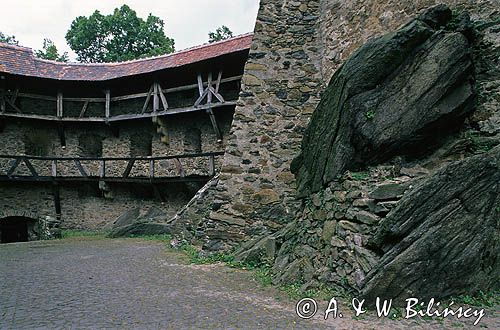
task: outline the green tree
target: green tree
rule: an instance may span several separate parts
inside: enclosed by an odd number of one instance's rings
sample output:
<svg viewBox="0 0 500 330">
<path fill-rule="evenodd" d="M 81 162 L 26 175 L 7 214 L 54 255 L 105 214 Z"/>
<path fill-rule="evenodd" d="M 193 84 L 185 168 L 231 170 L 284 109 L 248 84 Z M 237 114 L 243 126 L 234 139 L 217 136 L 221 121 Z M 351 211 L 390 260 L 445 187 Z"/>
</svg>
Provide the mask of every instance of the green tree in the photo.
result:
<svg viewBox="0 0 500 330">
<path fill-rule="evenodd" d="M 128 60 L 171 53 L 174 49 L 174 40 L 166 36 L 164 32 L 164 21 L 150 13 L 146 20 L 137 16 L 136 12 L 126 5 L 114 10 L 113 14 L 103 16 L 97 9 L 90 17 L 80 16 L 73 21 L 66 35 L 66 39 L 70 47 L 77 55 L 77 60 L 84 62 L 112 62 Z"/>
<path fill-rule="evenodd" d="M 222 26 L 217 28 L 215 32 L 210 32 L 208 33 L 209 37 L 209 43 L 211 43 L 227 39 L 233 37 L 233 33 L 227 26 L 223 25 Z"/>
<path fill-rule="evenodd" d="M 14 45 L 19 45 L 19 43 L 13 35 L 11 36 L 5 35 L 4 33 L 0 32 L 0 42 L 5 43 L 11 44 Z"/>
<path fill-rule="evenodd" d="M 62 62 L 68 62 L 69 58 L 67 52 L 62 53 L 60 56 L 58 50 L 53 41 L 47 38 L 45 38 L 43 44 L 43 48 L 44 49 L 35 51 L 35 55 L 36 57 L 44 59 L 57 61 Z"/>
</svg>

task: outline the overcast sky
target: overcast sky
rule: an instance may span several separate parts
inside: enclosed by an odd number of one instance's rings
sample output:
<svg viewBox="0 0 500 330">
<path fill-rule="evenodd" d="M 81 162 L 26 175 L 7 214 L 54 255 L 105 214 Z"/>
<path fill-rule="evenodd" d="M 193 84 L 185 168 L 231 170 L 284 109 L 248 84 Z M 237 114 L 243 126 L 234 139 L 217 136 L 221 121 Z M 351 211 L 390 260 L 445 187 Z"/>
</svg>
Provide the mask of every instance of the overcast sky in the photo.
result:
<svg viewBox="0 0 500 330">
<path fill-rule="evenodd" d="M 0 0 L 0 31 L 8 35 L 15 35 L 20 45 L 38 49 L 42 48 L 43 38 L 48 38 L 54 41 L 58 49 L 69 52 L 72 61 L 76 58 L 67 45 L 64 37 L 73 19 L 79 16 L 89 16 L 97 9 L 103 14 L 111 14 L 114 8 L 127 4 L 144 19 L 150 13 L 161 18 L 165 23 L 165 32 L 167 36 L 174 38 L 176 51 L 204 43 L 208 41 L 208 32 L 222 25 L 228 26 L 235 35 L 253 31 L 258 7 L 259 0 L 131 0 L 125 1 L 111 0 Z"/>
</svg>

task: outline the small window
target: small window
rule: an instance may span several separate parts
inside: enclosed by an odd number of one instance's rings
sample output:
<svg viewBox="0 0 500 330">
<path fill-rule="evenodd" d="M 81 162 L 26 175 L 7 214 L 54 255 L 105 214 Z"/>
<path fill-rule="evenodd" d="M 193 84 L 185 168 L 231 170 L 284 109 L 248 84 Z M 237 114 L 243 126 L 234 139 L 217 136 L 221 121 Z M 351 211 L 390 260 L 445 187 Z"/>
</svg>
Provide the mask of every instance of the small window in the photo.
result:
<svg viewBox="0 0 500 330">
<path fill-rule="evenodd" d="M 184 151 L 187 153 L 201 153 L 202 149 L 201 142 L 201 132 L 199 129 L 195 128 L 190 128 L 186 130 L 184 138 Z"/>
<path fill-rule="evenodd" d="M 96 134 L 83 134 L 79 136 L 79 143 L 80 155 L 83 157 L 93 157 L 97 158 L 102 157 L 102 137 Z"/>
</svg>

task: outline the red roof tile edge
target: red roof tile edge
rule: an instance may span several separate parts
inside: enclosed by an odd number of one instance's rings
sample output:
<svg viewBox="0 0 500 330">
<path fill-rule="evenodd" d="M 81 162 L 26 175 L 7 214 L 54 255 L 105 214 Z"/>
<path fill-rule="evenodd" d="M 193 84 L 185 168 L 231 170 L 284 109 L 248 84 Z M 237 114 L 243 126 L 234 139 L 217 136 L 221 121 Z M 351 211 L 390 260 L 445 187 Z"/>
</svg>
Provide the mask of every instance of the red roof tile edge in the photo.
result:
<svg viewBox="0 0 500 330">
<path fill-rule="evenodd" d="M 249 49 L 252 43 L 253 33 L 249 33 L 214 43 L 197 46 L 166 55 L 115 63 L 64 63 L 40 59 L 35 57 L 31 48 L 0 43 L 0 72 L 18 75 L 61 80 L 86 81 L 102 81 L 178 67 L 202 61 L 224 55 Z"/>
</svg>

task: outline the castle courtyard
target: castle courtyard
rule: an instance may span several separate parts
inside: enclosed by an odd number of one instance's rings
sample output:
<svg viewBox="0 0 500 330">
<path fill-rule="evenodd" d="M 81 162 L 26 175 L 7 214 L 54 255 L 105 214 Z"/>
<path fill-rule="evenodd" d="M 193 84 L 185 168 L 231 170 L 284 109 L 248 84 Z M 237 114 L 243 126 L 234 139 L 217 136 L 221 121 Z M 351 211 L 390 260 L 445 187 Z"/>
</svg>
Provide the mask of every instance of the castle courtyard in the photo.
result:
<svg viewBox="0 0 500 330">
<path fill-rule="evenodd" d="M 314 319 L 302 320 L 295 313 L 295 302 L 277 289 L 263 286 L 257 282 L 251 272 L 230 268 L 221 264 L 201 265 L 190 264 L 185 255 L 166 247 L 162 242 L 140 239 L 107 239 L 92 237 L 82 237 L 59 240 L 4 244 L 0 250 L 0 329 L 225 329 L 374 329 L 405 329 L 409 327 L 416 329 L 437 329 L 448 326 L 468 327 L 472 321 L 459 321 L 450 318 L 443 321 L 377 319 L 373 314 L 355 320 L 345 306 L 342 311 L 347 315 L 343 318 L 323 320 L 323 313 L 319 312 Z M 492 310 L 488 310 L 479 325 L 492 329 L 499 329 L 500 325 Z M 318 303 L 320 311 L 326 308 L 327 303 Z"/>
</svg>

